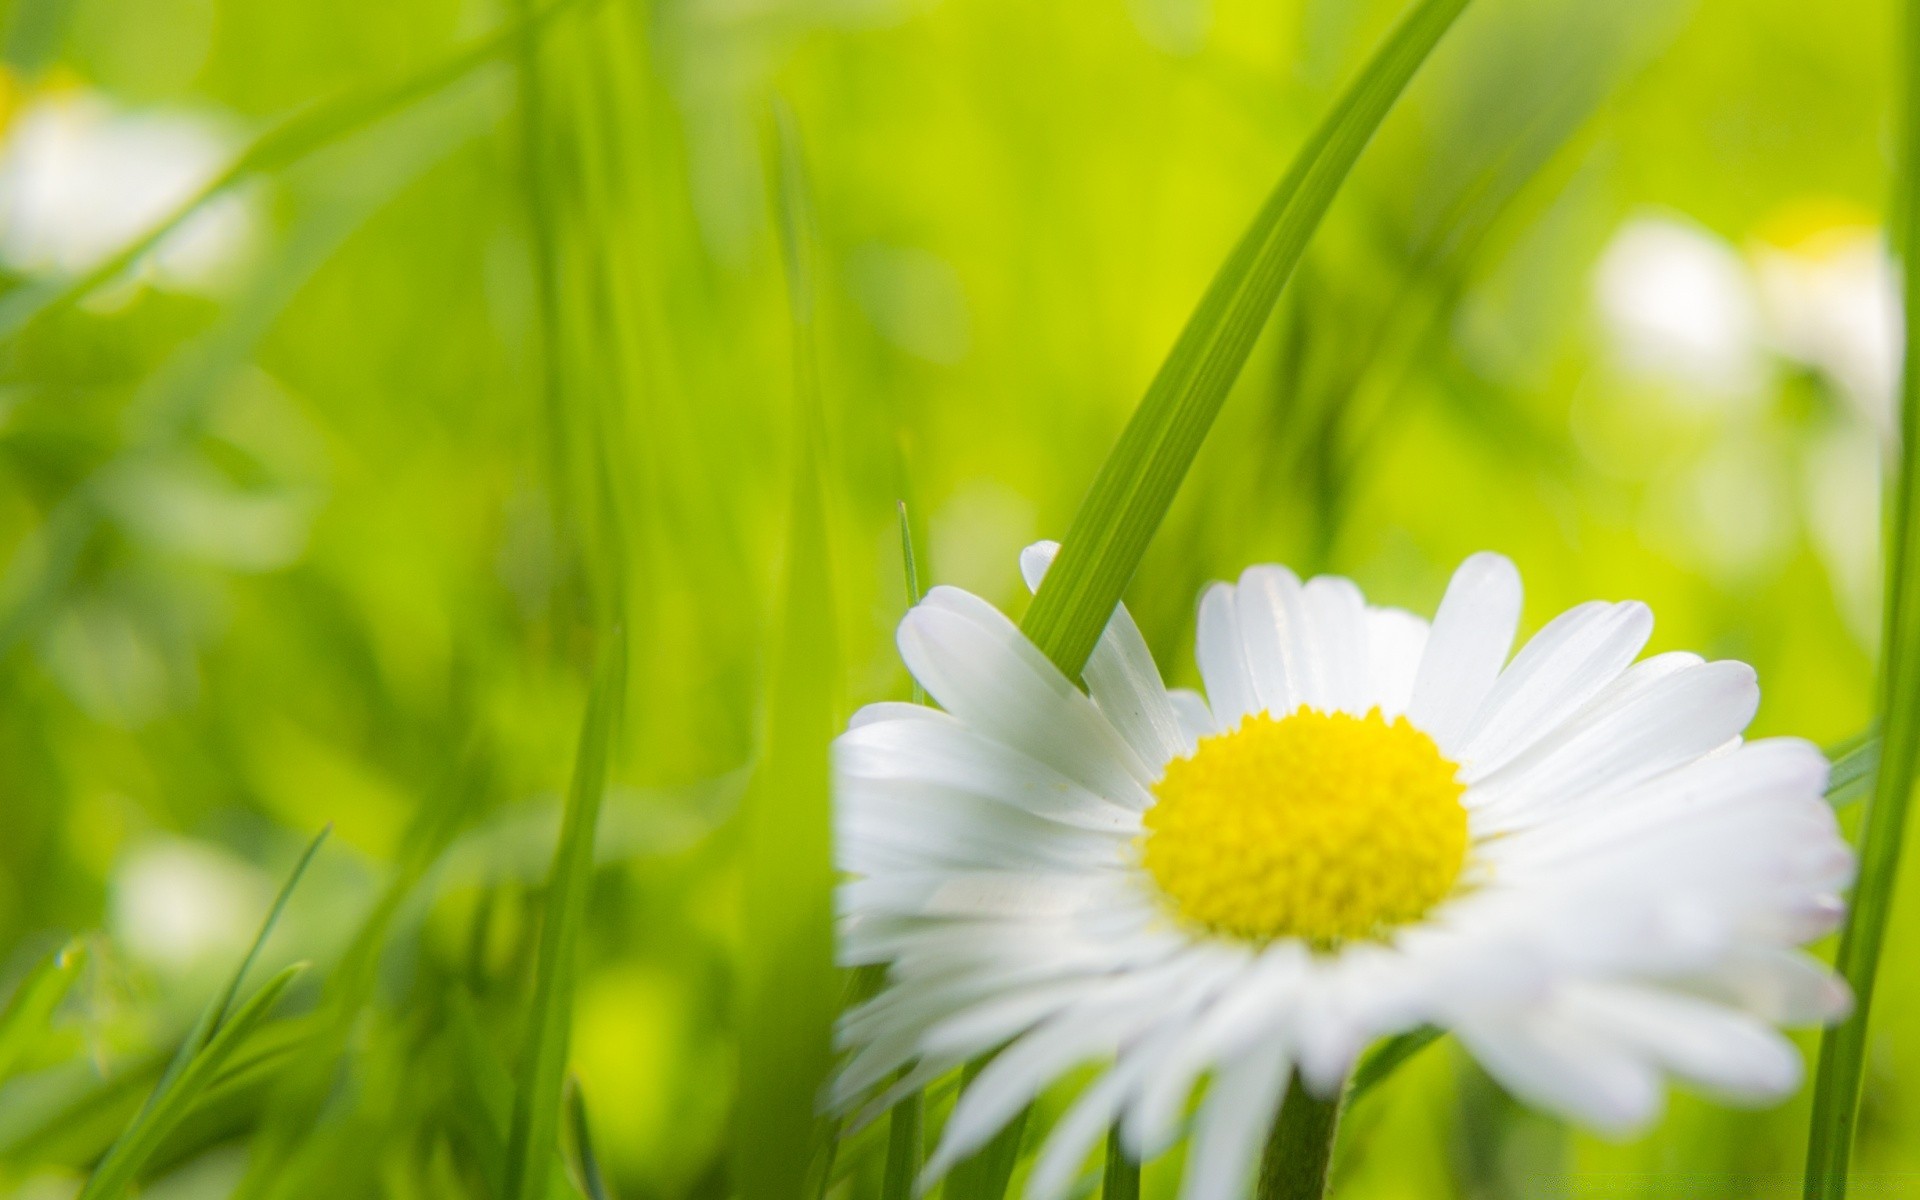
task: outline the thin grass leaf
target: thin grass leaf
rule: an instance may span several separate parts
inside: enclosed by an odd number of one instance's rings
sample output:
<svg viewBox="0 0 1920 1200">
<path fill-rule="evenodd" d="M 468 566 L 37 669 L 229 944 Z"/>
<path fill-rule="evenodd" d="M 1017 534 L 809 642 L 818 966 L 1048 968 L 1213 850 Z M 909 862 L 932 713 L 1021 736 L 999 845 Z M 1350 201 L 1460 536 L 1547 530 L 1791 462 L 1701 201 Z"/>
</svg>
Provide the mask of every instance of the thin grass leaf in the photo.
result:
<svg viewBox="0 0 1920 1200">
<path fill-rule="evenodd" d="M 766 679 L 761 759 L 744 805 L 741 856 L 742 939 L 739 1082 L 734 1155 L 735 1186 L 743 1200 L 793 1200 L 818 1193 L 831 1175 L 832 1129 L 816 1117 L 819 1093 L 831 1062 L 830 1029 L 843 991 L 833 964 L 831 850 L 828 748 L 839 722 L 839 662 L 822 465 L 825 420 L 813 345 L 812 239 L 804 161 L 792 119 L 783 108 L 777 114 L 777 204 L 792 315 L 797 418 L 786 555 Z"/>
<path fill-rule="evenodd" d="M 34 1045 L 45 1037 L 53 1015 L 84 967 L 87 957 L 85 942 L 76 939 L 41 958 L 16 988 L 0 1016 L 0 1084 L 11 1078 Z"/>
<path fill-rule="evenodd" d="M 1350 169 L 1409 80 L 1465 6 L 1468 0 L 1423 0 L 1399 24 L 1312 135 L 1217 274 L 1100 471 L 1021 625 L 1029 637 L 1067 675 L 1077 678 L 1167 510 L 1309 240 Z"/>
<path fill-rule="evenodd" d="M 202 1096 L 221 1077 L 225 1066 L 236 1050 L 253 1034 L 304 967 L 301 963 L 284 968 L 230 1014 L 191 1056 L 175 1063 L 179 1070 L 170 1072 L 141 1112 L 108 1152 L 80 1192 L 79 1200 L 105 1200 L 122 1195 L 169 1133 L 180 1123 Z"/>
<path fill-rule="evenodd" d="M 1920 249 L 1920 0 L 1910 0 L 1904 7 L 1904 88 L 1897 188 L 1903 198 L 1894 239 L 1904 249 L 1903 281 L 1906 352 L 1901 373 L 1899 454 L 1890 513 L 1878 721 L 1880 757 L 1861 827 L 1858 874 L 1835 965 L 1852 990 L 1855 1007 L 1849 1018 L 1823 1033 L 1817 1071 L 1805 1174 L 1807 1200 L 1839 1200 L 1845 1195 L 1865 1062 L 1866 1040 L 1885 933 L 1890 918 L 1916 768 L 1920 768 L 1920 544 L 1920 353 L 1920 269 L 1913 260 Z"/>
<path fill-rule="evenodd" d="M 1309 241 L 1350 169 L 1414 74 L 1469 0 L 1423 0 L 1395 28 L 1308 140 L 1219 270 L 1104 464 L 1022 622 L 1023 632 L 1070 678 L 1078 677 L 1114 610 Z M 1001 1200 L 1010 1178 L 1028 1117 L 1024 1110 L 973 1157 L 954 1166 L 947 1187 L 949 1200 Z"/>
<path fill-rule="evenodd" d="M 443 89 L 539 33 L 555 17 L 590 0 L 553 0 L 544 6 L 407 77 L 376 87 L 355 91 L 293 114 L 255 139 L 223 171 L 168 216 L 77 277 L 26 284 L 0 299 L 0 340 L 12 338 L 40 317 L 67 308 L 97 289 L 115 280 L 209 203 L 256 176 L 280 168 L 347 137 Z"/>
<path fill-rule="evenodd" d="M 331 832 L 331 825 L 322 828 L 301 854 L 268 911 L 250 947 L 221 992 L 209 1003 L 175 1054 L 149 1098 L 108 1151 L 80 1193 L 80 1200 L 104 1200 L 121 1194 L 165 1136 L 181 1120 L 206 1087 L 217 1079 L 226 1060 L 297 974 L 298 968 L 284 969 L 236 1011 L 235 1006 L 240 990 L 300 881 Z M 236 1032 L 246 1013 L 250 1024 Z"/>
<path fill-rule="evenodd" d="M 1022 1110 L 979 1151 L 956 1164 L 949 1173 L 943 1194 L 946 1200 L 999 1200 L 1004 1196 L 1017 1162 L 1031 1112 L 1030 1107 Z M 962 1089 L 969 1087 L 988 1061 L 983 1059 L 969 1064 L 962 1074 Z"/>
<path fill-rule="evenodd" d="M 546 889 L 535 967 L 533 995 L 519 1067 L 503 1177 L 504 1200 L 537 1200 L 544 1197 L 557 1151 L 571 1023 L 574 968 L 592 878 L 594 843 L 626 681 L 627 662 L 624 636 L 618 629 L 608 636 L 587 706 L 560 835 Z"/>
<path fill-rule="evenodd" d="M 1347 1102 L 1351 1104 L 1370 1092 L 1413 1057 L 1445 1035 L 1444 1031 L 1432 1026 L 1423 1026 L 1387 1040 L 1370 1053 L 1356 1068 L 1347 1092 Z"/>
<path fill-rule="evenodd" d="M 1826 798 L 1836 808 L 1843 807 L 1863 798 L 1872 791 L 1880 756 L 1880 743 L 1877 737 L 1867 734 L 1829 752 L 1831 768 Z"/>
<path fill-rule="evenodd" d="M 588 1200 L 609 1200 L 609 1193 L 594 1149 L 584 1096 L 577 1078 L 569 1078 L 566 1095 L 569 1139 L 571 1150 L 569 1168 L 577 1185 Z"/>
</svg>

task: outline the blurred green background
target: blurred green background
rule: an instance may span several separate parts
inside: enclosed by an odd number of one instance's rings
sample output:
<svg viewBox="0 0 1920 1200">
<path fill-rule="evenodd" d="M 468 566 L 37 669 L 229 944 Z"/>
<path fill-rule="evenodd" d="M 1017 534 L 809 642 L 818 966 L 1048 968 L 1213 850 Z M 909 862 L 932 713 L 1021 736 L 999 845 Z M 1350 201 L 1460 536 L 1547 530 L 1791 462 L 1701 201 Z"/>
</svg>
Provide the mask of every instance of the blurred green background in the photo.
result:
<svg viewBox="0 0 1920 1200">
<path fill-rule="evenodd" d="M 727 1196 L 739 969 L 739 810 L 762 742 L 796 470 L 819 471 L 837 638 L 816 648 L 817 692 L 839 708 L 907 692 L 889 635 L 906 602 L 895 501 L 907 501 L 923 579 L 967 586 L 1017 613 L 1019 547 L 1059 534 L 1215 266 L 1322 110 L 1401 7 L 1389 0 L 567 0 L 549 12 L 479 0 L 15 0 L 0 9 L 0 839 L 0 988 L 73 937 L 88 950 L 78 986 L 0 1084 L 0 1194 L 69 1198 L 238 956 L 299 848 L 326 822 L 335 830 L 269 944 L 268 960 L 314 962 L 254 1054 L 167 1143 L 147 1173 L 147 1196 L 484 1196 L 485 1130 L 520 1037 L 538 909 L 599 634 L 624 628 L 633 660 L 574 994 L 573 1064 L 613 1195 Z M 1200 586 L 1262 559 L 1353 576 L 1373 598 L 1429 612 L 1455 562 L 1481 547 L 1511 554 L 1528 582 L 1527 625 L 1593 596 L 1645 598 L 1659 615 L 1656 645 L 1750 660 L 1765 688 L 1758 730 L 1838 743 L 1866 725 L 1877 623 L 1878 481 L 1898 341 L 1886 250 L 1894 10 L 1884 3 L 1813 8 L 1784 0 L 1478 0 L 1417 80 L 1335 205 L 1128 596 L 1169 677 L 1192 684 L 1192 611 Z M 1443 1043 L 1349 1118 L 1338 1194 L 1353 1197 L 1797 1196 L 1805 1104 L 1745 1114 L 1681 1096 L 1651 1136 L 1611 1145 L 1521 1111 Z M 1920 1195 L 1920 933 L 1910 889 L 1892 935 L 1868 1078 L 1858 1186 Z M 803 403 L 774 196 L 776 103 L 787 106 L 809 165 L 816 404 Z M 22 323 L 13 316 L 152 226 L 264 135 L 256 167 L 131 269 Z M 365 996 L 337 1053 L 321 1053 L 311 1017 L 346 960 L 365 967 Z M 840 1195 L 876 1194 L 875 1137 L 842 1148 Z M 1146 1168 L 1148 1195 L 1171 1196 L 1179 1155 Z M 317 111 L 322 138 L 270 133 Z"/>
</svg>

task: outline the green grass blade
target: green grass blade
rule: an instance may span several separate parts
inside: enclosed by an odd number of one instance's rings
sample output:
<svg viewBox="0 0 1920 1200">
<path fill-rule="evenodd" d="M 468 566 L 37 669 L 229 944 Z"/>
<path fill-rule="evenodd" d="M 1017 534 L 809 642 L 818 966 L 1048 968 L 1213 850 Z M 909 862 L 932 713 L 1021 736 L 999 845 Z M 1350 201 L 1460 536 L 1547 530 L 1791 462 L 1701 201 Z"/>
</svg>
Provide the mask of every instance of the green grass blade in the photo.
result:
<svg viewBox="0 0 1920 1200">
<path fill-rule="evenodd" d="M 1865 797 L 1872 791 L 1880 757 L 1880 743 L 1878 738 L 1869 734 L 1860 737 L 1840 748 L 1830 751 L 1831 769 L 1826 799 L 1836 808 L 1845 806 Z"/>
<path fill-rule="evenodd" d="M 881 1200 L 912 1200 L 915 1182 L 922 1166 L 925 1110 L 924 1092 L 917 1091 L 899 1100 L 889 1115 L 889 1136 L 882 1178 Z M 919 603 L 922 591 L 909 514 L 905 500 L 899 500 L 897 507 L 905 587 L 909 606 Z M 914 703 L 925 703 L 925 690 L 915 681 L 912 692 Z"/>
<path fill-rule="evenodd" d="M 1423 1026 L 1389 1039 L 1370 1053 L 1357 1067 L 1348 1088 L 1347 1101 L 1352 1103 L 1375 1088 L 1414 1056 L 1444 1036 L 1444 1031 L 1432 1026 Z"/>
<path fill-rule="evenodd" d="M 819 1092 L 830 1064 L 830 1028 L 842 994 L 832 954 L 832 887 L 828 747 L 839 726 L 839 661 L 822 464 L 825 421 L 812 344 L 811 230 L 803 159 L 792 121 L 783 109 L 778 115 L 778 205 L 793 321 L 797 411 L 789 524 L 766 682 L 760 759 L 742 811 L 742 931 L 739 1083 L 734 1154 L 735 1185 L 742 1200 L 796 1200 L 820 1190 L 831 1130 L 816 1117 Z"/>
<path fill-rule="evenodd" d="M 1343 180 L 1403 89 L 1468 0 L 1422 0 L 1394 30 L 1310 138 L 1215 277 L 1097 477 L 1022 623 L 1025 632 L 1070 678 L 1078 676 L 1161 521 L 1291 273 Z"/>
<path fill-rule="evenodd" d="M 913 1200 L 915 1182 L 922 1166 L 925 1104 L 923 1092 L 915 1092 L 896 1103 L 889 1117 L 888 1143 L 882 1178 L 881 1200 Z"/>
<path fill-rule="evenodd" d="M 951 1169 L 945 1185 L 944 1200 L 1002 1200 L 1017 1162 L 1031 1111 L 1024 1109 L 975 1154 L 959 1162 Z M 963 1074 L 962 1087 L 970 1086 L 985 1064 L 985 1059 L 968 1065 Z"/>
<path fill-rule="evenodd" d="M 77 277 L 27 284 L 0 298 L 0 340 L 11 338 L 42 315 L 65 308 L 115 279 L 216 198 L 260 174 L 278 169 L 351 135 L 443 89 L 533 37 L 554 17 L 589 0 L 555 0 L 407 77 L 373 88 L 356 91 L 299 111 L 257 137 L 229 166 L 168 216 Z"/>
<path fill-rule="evenodd" d="M 1213 280 L 1102 468 L 1022 622 L 1023 631 L 1067 675 L 1077 678 L 1167 510 L 1295 266 L 1343 180 L 1408 82 L 1465 6 L 1468 0 L 1423 0 L 1398 25 L 1312 134 Z M 948 1200 L 1001 1200 L 1027 1123 L 1024 1111 L 974 1156 L 954 1166 L 947 1187 Z"/>
<path fill-rule="evenodd" d="M 294 968 L 285 969 L 236 1011 L 237 997 L 294 891 L 330 833 L 331 826 L 323 828 L 306 847 L 272 903 L 250 947 L 220 993 L 208 1004 L 164 1071 L 149 1098 L 107 1152 L 80 1194 L 82 1200 L 103 1200 L 121 1193 L 161 1141 L 186 1113 L 200 1093 L 219 1076 L 220 1069 L 247 1031 L 234 1032 L 245 1013 L 256 1026 L 298 971 Z"/>
<path fill-rule="evenodd" d="M 1835 963 L 1853 991 L 1855 1008 L 1847 1020 L 1823 1032 L 1817 1070 L 1805 1176 L 1805 1195 L 1811 1200 L 1838 1200 L 1845 1195 L 1865 1062 L 1866 1039 L 1883 943 L 1892 908 L 1909 803 L 1920 758 L 1920 544 L 1920 461 L 1920 354 L 1920 270 L 1913 261 L 1920 242 L 1920 94 L 1920 0 L 1905 4 L 1904 89 L 1897 189 L 1903 196 L 1894 239 L 1904 250 L 1905 353 L 1901 376 L 1899 457 L 1892 498 L 1879 704 L 1880 759 L 1861 826 L 1859 871 Z"/>
<path fill-rule="evenodd" d="M 304 967 L 296 963 L 275 975 L 246 1001 L 238 1005 L 191 1056 L 176 1062 L 177 1070 L 171 1070 L 133 1122 L 109 1150 L 80 1193 L 79 1200 L 105 1200 L 122 1195 L 169 1133 L 176 1128 L 206 1091 L 221 1078 L 224 1067 L 235 1052 L 256 1030 Z"/>
<path fill-rule="evenodd" d="M 17 987 L 0 1014 L 0 1084 L 11 1078 L 33 1045 L 45 1036 L 54 1012 L 74 984 L 87 961 L 86 943 L 76 939 L 39 960 Z"/>
<path fill-rule="evenodd" d="M 557 1150 L 571 1025 L 574 964 L 592 878 L 595 836 L 626 684 L 626 645 L 618 630 L 608 637 L 587 706 L 559 839 L 548 881 L 536 957 L 533 995 L 518 1072 L 502 1189 L 504 1200 L 540 1200 L 545 1194 Z"/>
<path fill-rule="evenodd" d="M 584 1097 L 577 1079 L 569 1079 L 566 1096 L 569 1140 L 572 1150 L 570 1167 L 581 1192 L 590 1200 L 608 1200 L 609 1194 L 594 1148 Z"/>
</svg>

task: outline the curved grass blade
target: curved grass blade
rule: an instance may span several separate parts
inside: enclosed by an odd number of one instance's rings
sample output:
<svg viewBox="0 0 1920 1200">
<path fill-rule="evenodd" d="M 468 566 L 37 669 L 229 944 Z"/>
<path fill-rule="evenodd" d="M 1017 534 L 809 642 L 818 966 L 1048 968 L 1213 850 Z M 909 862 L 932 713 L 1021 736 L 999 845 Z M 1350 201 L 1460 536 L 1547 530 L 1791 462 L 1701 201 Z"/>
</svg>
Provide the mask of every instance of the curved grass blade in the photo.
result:
<svg viewBox="0 0 1920 1200">
<path fill-rule="evenodd" d="M 1396 27 L 1313 133 L 1221 267 L 1096 478 L 1021 624 L 1026 635 L 1070 678 L 1078 677 L 1242 368 L 1286 283 L 1342 182 L 1407 84 L 1469 0 L 1422 0 Z M 1028 1115 L 1024 1110 L 974 1156 L 954 1166 L 946 1189 L 949 1200 L 1001 1200 L 1010 1178 Z"/>
<path fill-rule="evenodd" d="M 330 832 L 330 826 L 322 829 L 304 850 L 269 909 L 251 946 L 222 991 L 210 1002 L 174 1056 L 144 1105 L 104 1156 L 80 1193 L 80 1200 L 107 1200 L 124 1192 L 167 1134 L 180 1122 L 205 1090 L 219 1078 L 228 1058 L 264 1018 L 301 968 L 289 967 L 275 976 L 247 1001 L 235 1007 L 240 990 L 295 889 Z"/>
<path fill-rule="evenodd" d="M 1017 1162 L 1031 1112 L 1031 1107 L 1022 1110 L 975 1154 L 955 1164 L 948 1175 L 944 1193 L 945 1200 L 999 1200 L 1004 1196 Z M 971 1085 L 990 1057 L 968 1064 L 962 1075 L 961 1090 Z"/>
<path fill-rule="evenodd" d="M 109 1150 L 80 1193 L 79 1200 L 106 1200 L 122 1195 L 170 1132 L 174 1130 L 208 1089 L 222 1078 L 224 1067 L 237 1049 L 255 1032 L 296 977 L 304 970 L 304 964 L 294 964 L 280 971 L 230 1014 L 189 1058 L 179 1061 L 124 1133 Z"/>
<path fill-rule="evenodd" d="M 1356 1068 L 1347 1092 L 1347 1101 L 1350 1105 L 1375 1088 L 1394 1072 L 1427 1047 L 1444 1036 L 1444 1031 L 1432 1026 L 1423 1026 L 1388 1039 L 1374 1050 Z"/>
<path fill-rule="evenodd" d="M 1829 752 L 1831 768 L 1826 798 L 1836 808 L 1843 807 L 1863 798 L 1872 791 L 1880 757 L 1880 741 L 1875 735 L 1867 734 Z"/>
<path fill-rule="evenodd" d="M 1021 625 L 1025 633 L 1065 674 L 1077 678 L 1161 521 L 1291 273 L 1343 180 L 1409 80 L 1462 10 L 1468 0 L 1422 0 L 1394 30 L 1310 138 L 1215 277 L 1099 473 Z"/>
<path fill-rule="evenodd" d="M 584 1096 L 577 1079 L 569 1078 L 566 1094 L 569 1140 L 571 1146 L 570 1167 L 578 1187 L 589 1200 L 609 1200 L 609 1193 L 594 1150 Z"/>
<path fill-rule="evenodd" d="M 1897 187 L 1904 199 L 1894 231 L 1903 251 L 1905 354 L 1901 373 L 1899 457 L 1892 500 L 1879 705 L 1880 759 L 1861 826 L 1859 871 L 1835 963 L 1852 990 L 1856 1006 L 1847 1020 L 1824 1031 L 1817 1070 L 1805 1176 L 1805 1195 L 1811 1200 L 1838 1200 L 1845 1196 L 1865 1060 L 1866 1039 L 1885 932 L 1890 918 L 1910 800 L 1920 759 L 1920 544 L 1920 361 L 1920 270 L 1913 258 L 1920 249 L 1920 0 L 1910 0 L 1904 7 L 1904 89 Z"/>
<path fill-rule="evenodd" d="M 118 277 L 210 202 L 255 176 L 279 168 L 353 134 L 441 90 L 535 35 L 553 18 L 589 0 L 552 0 L 547 4 L 412 75 L 375 88 L 352 92 L 293 114 L 258 137 L 240 153 L 228 167 L 164 219 L 79 276 L 24 285 L 0 299 L 0 339 L 11 338 L 43 315 L 65 308 Z"/>
<path fill-rule="evenodd" d="M 557 1150 L 571 1021 L 574 963 L 592 877 L 594 841 L 621 704 L 626 691 L 626 649 L 624 635 L 616 629 L 607 639 L 587 706 L 559 840 L 547 886 L 536 960 L 533 996 L 516 1084 L 516 1091 L 503 1176 L 503 1200 L 540 1200 L 544 1197 Z"/>
<path fill-rule="evenodd" d="M 41 958 L 16 988 L 0 1015 L 0 1084 L 10 1078 L 36 1042 L 44 1037 L 54 1012 L 77 979 L 86 962 L 87 948 L 83 941 L 76 939 Z"/>
<path fill-rule="evenodd" d="M 766 676 L 761 757 L 742 812 L 742 948 L 734 1183 L 742 1200 L 794 1200 L 819 1193 L 832 1173 L 833 1127 L 816 1116 L 820 1090 L 831 1063 L 831 1027 L 843 990 L 833 965 L 832 874 L 828 747 L 839 723 L 839 662 L 823 468 L 825 418 L 813 344 L 810 203 L 800 143 L 789 113 L 778 109 L 777 204 L 792 314 L 796 409 L 793 476 L 784 566 Z"/>
</svg>

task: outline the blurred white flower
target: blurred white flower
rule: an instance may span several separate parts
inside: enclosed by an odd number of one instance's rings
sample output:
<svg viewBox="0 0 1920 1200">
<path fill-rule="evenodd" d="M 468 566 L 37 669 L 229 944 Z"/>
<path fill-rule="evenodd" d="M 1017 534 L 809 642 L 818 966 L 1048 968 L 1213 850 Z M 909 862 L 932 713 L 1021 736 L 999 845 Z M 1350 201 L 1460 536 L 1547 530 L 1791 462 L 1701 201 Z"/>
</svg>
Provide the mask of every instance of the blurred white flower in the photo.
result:
<svg viewBox="0 0 1920 1200">
<path fill-rule="evenodd" d="M 1892 433 L 1893 398 L 1900 364 L 1902 319 L 1897 274 L 1878 230 L 1870 226 L 1827 229 L 1792 246 L 1761 245 L 1754 253 L 1755 274 L 1769 338 L 1776 352 L 1825 375 L 1840 396 L 1883 435 Z"/>
<path fill-rule="evenodd" d="M 179 110 L 122 110 L 98 93 L 61 88 L 32 97 L 0 138 L 0 263 L 29 275 L 73 275 L 86 271 L 178 209 L 224 169 L 237 150 L 221 124 L 205 115 Z M 155 248 L 139 269 L 149 281 L 170 289 L 204 293 L 221 289 L 247 255 L 256 219 L 244 196 L 230 194 L 214 199 Z"/>
<path fill-rule="evenodd" d="M 132 958 L 163 970 L 184 971 L 204 963 L 236 956 L 244 950 L 267 898 L 267 884 L 261 872 L 210 843 L 169 837 L 147 842 L 130 852 L 118 870 L 112 886 L 111 911 L 113 934 Z"/>
<path fill-rule="evenodd" d="M 1634 375 L 1671 384 L 1687 396 L 1720 402 L 1756 391 L 1765 378 L 1761 318 L 1752 275 L 1736 249 L 1694 222 L 1670 215 L 1646 215 L 1628 220 L 1603 251 L 1595 275 L 1595 301 L 1607 338 L 1622 368 Z"/>
</svg>

